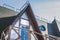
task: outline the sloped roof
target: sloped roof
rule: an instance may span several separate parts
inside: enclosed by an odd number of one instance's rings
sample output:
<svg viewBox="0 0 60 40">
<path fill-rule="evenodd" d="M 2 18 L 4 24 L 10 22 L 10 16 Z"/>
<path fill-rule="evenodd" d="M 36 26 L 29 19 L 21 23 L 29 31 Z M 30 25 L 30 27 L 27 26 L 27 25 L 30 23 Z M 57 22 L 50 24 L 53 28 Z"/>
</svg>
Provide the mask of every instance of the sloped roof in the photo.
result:
<svg viewBox="0 0 60 40">
<path fill-rule="evenodd" d="M 53 22 L 52 22 L 50 27 L 51 27 L 52 32 L 49 32 L 50 35 L 54 35 L 55 36 L 60 37 L 60 33 L 58 27 L 56 18 L 55 20 L 54 18 Z"/>
<path fill-rule="evenodd" d="M 8 17 L 0 18 L 0 35 L 1 37 L 1 32 L 5 29 L 10 25 L 11 25 L 16 18 L 18 16 L 10 16 L 12 17 Z"/>
<path fill-rule="evenodd" d="M 10 25 L 11 25 L 17 16 L 16 16 L 18 13 L 10 9 L 0 6 L 0 35 L 1 37 L 1 32 Z"/>
<path fill-rule="evenodd" d="M 12 17 L 8 17 L 0 18 L 0 31 L 4 31 L 2 30 L 4 29 L 8 26 L 11 25 L 16 18 L 18 16 L 10 16 Z"/>
<path fill-rule="evenodd" d="M 14 16 L 18 14 L 19 13 L 15 11 L 7 8 L 5 7 L 0 6 L 0 18 L 7 17 Z"/>
</svg>

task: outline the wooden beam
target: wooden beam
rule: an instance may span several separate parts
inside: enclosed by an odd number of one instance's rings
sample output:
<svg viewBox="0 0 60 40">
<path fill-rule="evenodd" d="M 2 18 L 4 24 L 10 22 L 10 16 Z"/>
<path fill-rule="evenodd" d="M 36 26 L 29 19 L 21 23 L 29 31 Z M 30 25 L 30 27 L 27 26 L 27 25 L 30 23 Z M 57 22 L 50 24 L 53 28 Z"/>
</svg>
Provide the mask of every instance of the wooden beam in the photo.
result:
<svg viewBox="0 0 60 40">
<path fill-rule="evenodd" d="M 19 33 L 13 28 L 13 29 L 16 33 L 18 36 L 15 40 L 17 40 L 21 37 Z"/>
<path fill-rule="evenodd" d="M 29 19 L 29 21 L 32 26 L 33 30 L 41 34 L 41 31 L 40 31 L 36 20 L 31 8 L 30 5 L 26 8 L 27 15 Z M 41 35 L 35 34 L 38 40 L 44 40 L 44 39 Z"/>
</svg>

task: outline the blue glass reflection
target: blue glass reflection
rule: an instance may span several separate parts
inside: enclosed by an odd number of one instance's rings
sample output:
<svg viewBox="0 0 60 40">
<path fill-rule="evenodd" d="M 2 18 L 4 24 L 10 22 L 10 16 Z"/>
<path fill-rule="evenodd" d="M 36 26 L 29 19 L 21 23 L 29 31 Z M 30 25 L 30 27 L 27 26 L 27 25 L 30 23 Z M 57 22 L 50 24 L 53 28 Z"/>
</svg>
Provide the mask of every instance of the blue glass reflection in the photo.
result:
<svg viewBox="0 0 60 40">
<path fill-rule="evenodd" d="M 21 35 L 23 39 L 24 40 L 28 40 L 28 33 L 25 32 L 25 30 L 29 31 L 27 29 L 29 28 L 24 28 L 26 27 L 22 26 Z"/>
<path fill-rule="evenodd" d="M 45 31 L 46 29 L 44 25 L 40 25 L 42 26 L 39 26 L 39 28 L 41 31 Z"/>
</svg>

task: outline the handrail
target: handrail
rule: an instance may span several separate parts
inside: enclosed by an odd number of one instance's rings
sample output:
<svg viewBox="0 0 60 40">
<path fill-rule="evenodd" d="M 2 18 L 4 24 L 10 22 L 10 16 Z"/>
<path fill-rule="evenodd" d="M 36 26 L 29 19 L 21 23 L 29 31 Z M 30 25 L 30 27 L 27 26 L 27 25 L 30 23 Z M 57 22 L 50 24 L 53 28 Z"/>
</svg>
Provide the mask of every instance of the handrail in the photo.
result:
<svg viewBox="0 0 60 40">
<path fill-rule="evenodd" d="M 26 29 L 25 31 L 31 34 L 31 33 L 35 33 L 39 35 L 43 35 L 41 36 L 45 37 L 49 39 L 53 39 L 51 40 L 55 39 L 53 40 L 58 40 L 59 38 L 55 36 L 51 35 L 47 34 L 49 35 L 46 34 L 47 36 L 44 35 L 36 32 L 28 29 L 28 32 Z M 25 28 L 20 28 L 15 26 L 15 27 L 12 28 L 19 28 L 21 30 Z"/>
</svg>

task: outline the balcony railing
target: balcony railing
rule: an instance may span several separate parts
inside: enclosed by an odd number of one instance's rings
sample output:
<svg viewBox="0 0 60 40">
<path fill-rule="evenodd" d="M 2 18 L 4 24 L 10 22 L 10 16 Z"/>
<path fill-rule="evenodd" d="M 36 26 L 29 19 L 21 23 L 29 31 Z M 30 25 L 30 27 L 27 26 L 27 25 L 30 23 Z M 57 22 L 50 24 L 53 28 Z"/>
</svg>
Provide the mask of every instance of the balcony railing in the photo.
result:
<svg viewBox="0 0 60 40">
<path fill-rule="evenodd" d="M 28 33 L 33 35 L 35 39 L 36 40 L 38 40 L 35 35 L 34 33 L 39 34 L 37 35 L 42 35 L 44 38 L 44 40 L 60 40 L 60 37 L 58 37 L 50 35 L 45 34 L 45 35 L 38 33 L 34 31 L 28 29 L 28 31 L 26 29 L 25 32 L 28 32 Z M 23 39 L 21 35 L 17 32 L 15 28 L 18 28 L 19 30 L 23 29 L 18 27 L 14 27 L 9 30 L 13 29 L 16 33 L 18 35 L 18 39 L 17 40 L 19 40 L 19 39 L 22 40 Z M 1 40 L 5 40 L 3 39 L 8 40 L 9 37 L 6 37 L 6 33 L 5 35 L 4 30 L 1 37 Z M 17 39 L 9 39 L 11 40 L 15 40 Z M 9 35 L 8 34 L 8 36 L 9 36 Z"/>
</svg>

